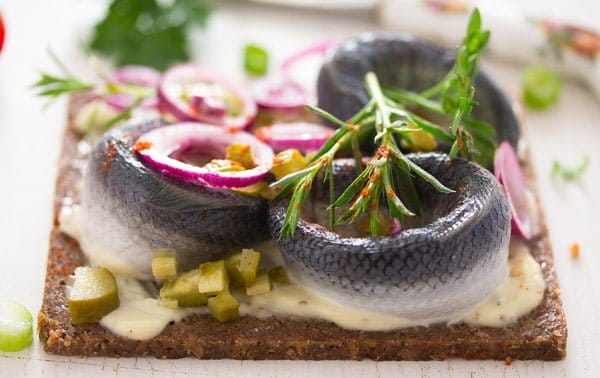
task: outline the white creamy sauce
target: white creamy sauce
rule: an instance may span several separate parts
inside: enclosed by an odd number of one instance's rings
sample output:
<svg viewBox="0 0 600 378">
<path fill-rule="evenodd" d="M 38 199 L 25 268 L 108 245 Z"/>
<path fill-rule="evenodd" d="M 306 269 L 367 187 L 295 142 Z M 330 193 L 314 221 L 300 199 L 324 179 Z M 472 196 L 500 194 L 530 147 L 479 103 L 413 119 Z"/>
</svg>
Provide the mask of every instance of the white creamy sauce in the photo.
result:
<svg viewBox="0 0 600 378">
<path fill-rule="evenodd" d="M 297 285 L 289 285 L 276 288 L 269 293 L 252 297 L 242 298 L 241 313 L 261 317 L 266 317 L 271 315 L 296 316 L 330 321 L 343 328 L 374 331 L 383 331 L 421 325 L 426 326 L 428 323 L 368 311 L 339 304 L 309 291 Z M 501 327 L 509 324 L 528 313 L 540 304 L 544 295 L 545 284 L 539 264 L 535 261 L 524 244 L 515 239 L 511 242 L 509 264 L 509 274 L 503 284 L 483 302 L 457 319 L 448 319 L 447 323 L 457 323 L 462 321 L 477 326 Z"/>
<path fill-rule="evenodd" d="M 137 280 L 129 278 L 124 278 L 118 277 L 117 282 L 119 292 L 120 302 L 120 306 L 109 314 L 102 318 L 100 324 L 115 334 L 120 336 L 138 340 L 146 340 L 154 337 L 160 334 L 169 323 L 178 321 L 191 314 L 198 311 L 198 309 L 193 310 L 180 308 L 172 309 L 161 305 L 159 300 L 150 297 Z"/>
<path fill-rule="evenodd" d="M 420 325 L 425 326 L 430 324 L 350 307 L 332 301 L 293 283 L 285 286 L 276 286 L 270 293 L 249 297 L 243 294 L 234 293 L 240 302 L 240 314 L 261 317 L 266 317 L 274 315 L 300 317 L 330 321 L 343 328 L 373 331 L 384 331 Z M 540 266 L 533 258 L 524 244 L 514 237 L 510 244 L 509 273 L 504 283 L 499 287 L 483 302 L 456 319 L 445 319 L 449 324 L 463 322 L 476 326 L 502 327 L 511 323 L 531 311 L 541 303 L 544 294 L 545 284 Z M 195 309 L 172 309 L 162 306 L 159 301 L 149 296 L 136 279 L 119 277 L 118 282 L 121 306 L 103 318 L 101 324 L 115 334 L 133 339 L 142 340 L 151 338 L 159 334 L 170 322 L 177 321 L 194 312 L 206 312 L 206 307 Z M 59 215 L 61 231 L 80 241 L 80 227 L 81 211 L 79 206 L 65 203 Z M 84 250 L 91 264 L 105 266 L 118 275 L 128 275 L 127 267 L 112 258 L 107 260 L 107 256 L 116 256 L 92 250 Z M 263 253 L 264 262 L 266 266 L 282 265 L 283 261 L 274 243 L 270 241 L 256 245 L 255 249 Z"/>
<path fill-rule="evenodd" d="M 480 326 L 501 327 L 512 323 L 538 306 L 542 301 L 545 289 L 545 282 L 540 265 L 531 255 L 527 247 L 517 239 L 511 240 L 509 263 L 509 274 L 504 283 L 481 304 L 464 316 L 461 320 L 469 324 Z"/>
</svg>

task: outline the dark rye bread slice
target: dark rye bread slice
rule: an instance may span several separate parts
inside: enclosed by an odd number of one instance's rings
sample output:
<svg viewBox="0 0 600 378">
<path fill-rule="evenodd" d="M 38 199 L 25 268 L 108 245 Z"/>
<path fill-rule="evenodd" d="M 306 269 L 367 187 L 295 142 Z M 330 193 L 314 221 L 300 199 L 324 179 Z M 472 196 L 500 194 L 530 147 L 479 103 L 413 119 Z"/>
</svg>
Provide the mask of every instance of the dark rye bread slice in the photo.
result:
<svg viewBox="0 0 600 378">
<path fill-rule="evenodd" d="M 136 341 L 114 335 L 98 324 L 72 325 L 64 294 L 64 284 L 71 273 L 86 262 L 77 242 L 59 231 L 58 214 L 64 198 L 72 198 L 77 194 L 74 189 L 79 178 L 79 172 L 74 163 L 79 135 L 68 127 L 65 132 L 57 182 L 53 226 L 50 236 L 50 245 L 43 303 L 38 319 L 39 336 L 46 352 L 63 355 L 129 357 L 138 356 L 154 356 L 160 358 L 178 358 L 190 356 L 202 359 L 258 359 L 329 360 L 361 359 L 384 360 L 437 360 L 450 358 L 511 360 L 518 359 L 559 360 L 565 356 L 567 331 L 551 249 L 542 209 L 538 205 L 541 233 L 529 243 L 533 256 L 541 265 L 546 283 L 546 289 L 542 304 L 516 323 L 504 328 L 474 327 L 463 324 L 448 326 L 417 327 L 387 332 L 369 332 L 346 330 L 326 321 L 273 317 L 262 319 L 246 316 L 233 323 L 220 323 L 209 315 L 193 315 L 180 322 L 168 325 L 160 335 L 147 341 Z M 533 185 L 535 179 L 530 159 L 522 165 L 527 179 Z"/>
</svg>

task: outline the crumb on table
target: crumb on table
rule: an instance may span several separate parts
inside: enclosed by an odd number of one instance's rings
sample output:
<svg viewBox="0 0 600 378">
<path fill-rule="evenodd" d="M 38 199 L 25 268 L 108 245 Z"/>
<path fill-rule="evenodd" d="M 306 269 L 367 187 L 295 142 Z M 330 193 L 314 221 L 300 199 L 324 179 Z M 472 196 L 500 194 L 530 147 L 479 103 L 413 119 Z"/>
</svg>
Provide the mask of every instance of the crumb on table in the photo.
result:
<svg viewBox="0 0 600 378">
<path fill-rule="evenodd" d="M 580 254 L 580 248 L 579 243 L 573 243 L 570 247 L 570 254 L 572 259 L 578 259 Z"/>
</svg>

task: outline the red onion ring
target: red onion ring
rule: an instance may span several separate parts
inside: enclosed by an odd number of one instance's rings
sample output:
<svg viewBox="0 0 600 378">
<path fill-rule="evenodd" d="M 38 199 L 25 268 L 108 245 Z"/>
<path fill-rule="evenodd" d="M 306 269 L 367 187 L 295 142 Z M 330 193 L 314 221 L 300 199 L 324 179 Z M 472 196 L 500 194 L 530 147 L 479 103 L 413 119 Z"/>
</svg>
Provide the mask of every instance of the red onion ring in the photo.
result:
<svg viewBox="0 0 600 378">
<path fill-rule="evenodd" d="M 212 72 L 201 66 L 194 64 L 182 64 L 173 67 L 165 72 L 159 84 L 158 89 L 159 106 L 161 110 L 172 114 L 176 118 L 181 121 L 197 121 L 220 125 L 228 128 L 241 130 L 249 127 L 253 122 L 256 117 L 257 110 L 256 105 L 249 94 L 242 88 L 234 84 L 228 80 Z M 215 117 L 202 114 L 193 108 L 190 103 L 182 98 L 182 86 L 196 84 L 203 84 L 214 85 L 222 90 L 228 91 L 241 100 L 242 108 L 239 115 L 235 116 L 226 115 L 223 117 Z"/>
<path fill-rule="evenodd" d="M 391 224 L 390 227 L 390 236 L 396 235 L 397 234 L 402 231 L 402 226 L 400 220 L 397 218 L 392 218 Z"/>
<path fill-rule="evenodd" d="M 141 158 L 145 162 L 165 174 L 187 182 L 219 188 L 239 188 L 251 185 L 259 181 L 265 177 L 271 168 L 274 154 L 271 148 L 258 140 L 251 134 L 244 132 L 226 132 L 221 127 L 199 123 L 179 123 L 152 130 L 140 136 L 136 142 L 136 147 Z M 224 157 L 226 147 L 234 143 L 240 143 L 249 145 L 256 161 L 257 167 L 243 171 L 223 172 L 217 172 L 209 170 L 205 167 L 201 167 L 185 163 L 172 157 L 179 151 L 193 145 L 204 146 L 208 149 L 221 151 Z"/>
<path fill-rule="evenodd" d="M 108 77 L 109 82 L 120 84 L 124 84 L 135 85 L 151 89 L 155 89 L 158 85 L 161 75 L 158 71 L 148 67 L 142 66 L 125 66 L 110 73 Z M 115 93 L 105 97 L 106 103 L 119 111 L 123 111 L 131 107 L 136 102 L 136 96 L 128 93 Z M 145 99 L 141 102 L 140 107 L 147 109 L 156 109 L 158 105 L 158 100 L 156 96 Z"/>
<path fill-rule="evenodd" d="M 294 122 L 292 123 L 278 123 L 257 129 L 255 132 L 256 137 L 268 144 L 276 151 L 280 151 L 292 148 L 305 152 L 317 151 L 324 145 L 334 132 L 334 130 L 325 126 L 318 124 L 303 122 Z"/>
<path fill-rule="evenodd" d="M 302 60 L 310 56 L 315 55 L 323 55 L 331 48 L 338 45 L 342 40 L 338 38 L 333 38 L 318 42 L 308 47 L 297 52 L 285 59 L 281 65 L 281 70 L 285 73 L 289 73 L 293 65 Z"/>
<path fill-rule="evenodd" d="M 302 60 L 310 56 L 325 54 L 330 48 L 339 44 L 340 39 L 329 39 L 312 45 L 295 53 L 284 60 L 280 67 L 283 74 L 280 78 L 271 78 L 255 81 L 251 87 L 251 91 L 256 102 L 261 108 L 275 110 L 294 111 L 302 108 L 307 103 L 311 102 L 312 92 L 292 78 L 291 70 L 293 66 Z"/>
<path fill-rule="evenodd" d="M 531 238 L 532 234 L 533 224 L 530 214 L 526 194 L 526 188 L 521 169 L 515 152 L 510 144 L 505 141 L 500 144 L 495 153 L 494 164 L 494 173 L 503 188 L 511 208 L 512 216 L 511 224 L 513 230 L 520 236 L 527 240 Z"/>
<path fill-rule="evenodd" d="M 306 89 L 301 85 L 289 79 L 283 78 L 266 78 L 268 79 L 257 80 L 251 84 L 251 90 L 253 97 L 260 108 L 276 110 L 297 110 L 302 108 L 309 100 L 309 95 Z"/>
</svg>

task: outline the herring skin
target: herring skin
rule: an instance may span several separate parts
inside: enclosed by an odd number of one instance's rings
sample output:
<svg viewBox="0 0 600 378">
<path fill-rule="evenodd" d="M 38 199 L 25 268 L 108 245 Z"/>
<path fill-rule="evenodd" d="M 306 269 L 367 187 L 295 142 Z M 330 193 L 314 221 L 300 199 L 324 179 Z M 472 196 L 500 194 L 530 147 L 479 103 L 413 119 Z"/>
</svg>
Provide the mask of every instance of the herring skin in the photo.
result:
<svg viewBox="0 0 600 378">
<path fill-rule="evenodd" d="M 269 224 L 271 233 L 284 257 L 286 265 L 292 276 L 311 289 L 334 300 L 352 306 L 422 321 L 426 324 L 436 321 L 449 321 L 459 316 L 461 312 L 479 303 L 504 281 L 507 272 L 508 245 L 510 237 L 510 209 L 500 185 L 490 172 L 478 165 L 461 159 L 450 159 L 445 153 L 407 154 L 410 159 L 457 192 L 450 194 L 440 193 L 418 177 L 415 182 L 426 217 L 422 226 L 404 230 L 394 236 L 382 237 L 342 237 L 320 225 L 301 219 L 294 235 L 288 238 L 279 237 L 289 198 L 271 204 Z M 349 185 L 356 173 L 351 160 L 336 160 L 334 169 L 337 196 Z M 318 185 L 313 200 L 326 201 L 328 196 L 326 185 Z"/>
<path fill-rule="evenodd" d="M 233 191 L 186 183 L 169 177 L 147 166 L 136 156 L 134 145 L 139 135 L 159 127 L 168 127 L 164 121 L 154 120 L 141 122 L 130 122 L 107 133 L 92 151 L 84 179 L 82 202 L 82 248 L 93 255 L 102 254 L 102 260 L 117 261 L 133 269 L 133 275 L 139 278 L 151 278 L 151 257 L 157 249 L 167 249 L 176 251 L 180 270 L 195 268 L 199 262 L 217 259 L 255 242 L 268 238 L 266 201 L 258 197 L 244 196 Z"/>
<path fill-rule="evenodd" d="M 438 83 L 447 73 L 456 60 L 454 50 L 444 48 L 409 35 L 396 35 L 381 33 L 365 33 L 345 41 L 327 57 L 320 70 L 317 83 L 318 106 L 343 120 L 348 119 L 360 110 L 370 100 L 363 83 L 365 75 L 369 70 L 376 74 L 382 86 L 398 87 L 409 90 L 422 91 Z M 475 98 L 476 104 L 473 109 L 474 118 L 487 122 L 496 128 L 496 135 L 498 143 L 507 139 L 516 150 L 520 136 L 520 132 L 517 119 L 509 99 L 492 79 L 484 72 L 480 71 L 475 81 Z"/>
</svg>

